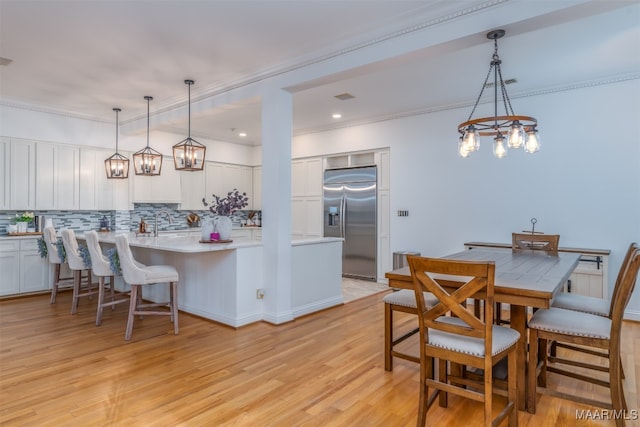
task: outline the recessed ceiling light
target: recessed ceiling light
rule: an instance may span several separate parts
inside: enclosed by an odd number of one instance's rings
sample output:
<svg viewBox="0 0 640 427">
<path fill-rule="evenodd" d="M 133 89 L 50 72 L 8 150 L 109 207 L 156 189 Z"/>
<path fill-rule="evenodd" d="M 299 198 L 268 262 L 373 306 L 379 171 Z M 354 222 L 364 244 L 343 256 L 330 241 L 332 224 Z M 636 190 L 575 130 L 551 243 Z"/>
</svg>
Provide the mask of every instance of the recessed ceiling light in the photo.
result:
<svg viewBox="0 0 640 427">
<path fill-rule="evenodd" d="M 246 132 L 240 132 L 238 135 L 241 137 L 245 137 L 247 136 Z"/>
<path fill-rule="evenodd" d="M 342 117 L 343 116 L 339 113 L 335 113 L 331 116 L 335 119 L 338 119 Z"/>
</svg>

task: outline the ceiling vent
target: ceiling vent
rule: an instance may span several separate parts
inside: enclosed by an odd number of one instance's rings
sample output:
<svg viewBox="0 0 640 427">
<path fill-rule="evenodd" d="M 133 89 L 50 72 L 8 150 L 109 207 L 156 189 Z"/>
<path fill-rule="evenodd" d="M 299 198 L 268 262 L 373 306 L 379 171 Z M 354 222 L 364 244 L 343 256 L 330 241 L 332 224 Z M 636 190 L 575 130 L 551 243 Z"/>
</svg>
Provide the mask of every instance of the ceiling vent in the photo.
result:
<svg viewBox="0 0 640 427">
<path fill-rule="evenodd" d="M 348 93 L 341 93 L 343 94 L 335 95 L 334 97 L 342 101 L 344 101 L 355 98 L 354 96 Z"/>
<path fill-rule="evenodd" d="M 13 60 L 6 58 L 0 57 L 0 66 L 8 66 Z"/>
<path fill-rule="evenodd" d="M 516 83 L 518 81 L 514 78 L 510 78 L 512 79 L 508 79 L 504 80 L 504 84 L 507 85 Z M 494 86 L 494 83 L 492 82 L 488 82 L 485 84 L 485 88 L 489 88 Z"/>
</svg>

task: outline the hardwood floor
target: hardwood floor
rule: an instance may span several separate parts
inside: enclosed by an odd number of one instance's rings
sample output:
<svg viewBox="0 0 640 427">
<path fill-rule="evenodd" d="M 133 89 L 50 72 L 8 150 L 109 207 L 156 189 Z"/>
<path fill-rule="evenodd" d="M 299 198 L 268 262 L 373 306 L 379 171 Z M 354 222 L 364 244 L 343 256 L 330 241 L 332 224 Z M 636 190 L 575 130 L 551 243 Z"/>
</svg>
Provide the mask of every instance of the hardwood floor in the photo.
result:
<svg viewBox="0 0 640 427">
<path fill-rule="evenodd" d="M 95 327 L 95 301 L 82 300 L 76 316 L 70 315 L 71 300 L 69 292 L 62 292 L 55 305 L 50 305 L 48 294 L 0 302 L 0 425 L 5 426 L 408 426 L 415 425 L 417 413 L 419 366 L 407 361 L 395 360 L 393 372 L 385 372 L 383 365 L 383 292 L 279 326 L 262 323 L 253 324 L 236 330 L 186 314 L 180 313 L 180 334 L 176 337 L 167 318 L 152 316 L 136 321 L 131 343 L 124 342 L 126 307 L 120 305 L 115 311 L 105 310 L 102 327 Z M 598 420 L 576 421 L 576 410 L 588 407 L 541 395 L 536 415 L 519 412 L 520 426 L 611 426 L 614 422 Z M 625 322 L 623 336 L 623 362 L 626 375 L 625 390 L 629 408 L 638 409 L 640 370 L 640 324 Z M 475 426 L 481 423 L 482 405 L 451 396 L 449 409 L 433 406 L 429 413 L 429 426 Z M 605 396 L 605 389 L 581 387 L 566 381 L 565 388 Z M 416 318 L 406 317 L 402 319 L 408 326 Z M 552 386 L 556 378 L 550 373 L 549 381 Z"/>
</svg>

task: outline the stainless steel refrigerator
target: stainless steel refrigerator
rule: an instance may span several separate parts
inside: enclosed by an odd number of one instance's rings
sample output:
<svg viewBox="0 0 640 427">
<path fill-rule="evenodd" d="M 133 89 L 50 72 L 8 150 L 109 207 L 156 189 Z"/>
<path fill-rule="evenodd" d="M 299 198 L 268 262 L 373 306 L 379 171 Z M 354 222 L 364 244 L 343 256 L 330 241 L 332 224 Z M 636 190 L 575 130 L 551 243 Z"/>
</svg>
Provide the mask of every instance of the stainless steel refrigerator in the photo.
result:
<svg viewBox="0 0 640 427">
<path fill-rule="evenodd" d="M 324 237 L 344 237 L 343 250 L 343 276 L 369 280 L 377 280 L 377 176 L 377 170 L 375 166 L 325 170 L 324 175 Z"/>
</svg>

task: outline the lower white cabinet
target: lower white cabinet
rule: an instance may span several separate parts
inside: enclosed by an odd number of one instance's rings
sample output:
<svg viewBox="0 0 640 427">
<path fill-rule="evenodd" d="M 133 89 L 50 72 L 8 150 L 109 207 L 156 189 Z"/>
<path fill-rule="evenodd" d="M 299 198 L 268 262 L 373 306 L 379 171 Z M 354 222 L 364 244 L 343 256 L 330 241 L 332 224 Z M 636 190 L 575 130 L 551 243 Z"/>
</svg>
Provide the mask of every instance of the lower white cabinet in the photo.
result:
<svg viewBox="0 0 640 427">
<path fill-rule="evenodd" d="M 0 283 L 0 295 L 8 295 L 33 292 L 44 291 L 50 289 L 50 266 L 47 260 L 40 257 L 37 245 L 37 239 L 32 238 L 28 239 L 21 239 L 12 238 L 0 240 L 0 268 L 3 277 Z"/>
</svg>

